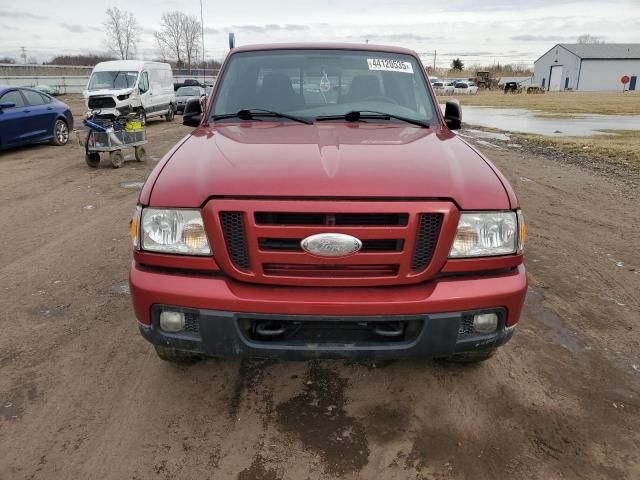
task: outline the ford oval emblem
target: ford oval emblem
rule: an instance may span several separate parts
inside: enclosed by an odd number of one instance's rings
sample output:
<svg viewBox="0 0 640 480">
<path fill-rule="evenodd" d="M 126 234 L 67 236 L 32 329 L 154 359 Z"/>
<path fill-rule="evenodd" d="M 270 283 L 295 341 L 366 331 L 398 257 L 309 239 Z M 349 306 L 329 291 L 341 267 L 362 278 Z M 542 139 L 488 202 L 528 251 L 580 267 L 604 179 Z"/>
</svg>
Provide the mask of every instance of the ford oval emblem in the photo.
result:
<svg viewBox="0 0 640 480">
<path fill-rule="evenodd" d="M 349 235 L 338 233 L 323 233 L 310 236 L 302 240 L 300 245 L 304 251 L 310 254 L 323 257 L 343 257 L 355 254 L 362 248 L 362 243 L 359 239 Z"/>
</svg>

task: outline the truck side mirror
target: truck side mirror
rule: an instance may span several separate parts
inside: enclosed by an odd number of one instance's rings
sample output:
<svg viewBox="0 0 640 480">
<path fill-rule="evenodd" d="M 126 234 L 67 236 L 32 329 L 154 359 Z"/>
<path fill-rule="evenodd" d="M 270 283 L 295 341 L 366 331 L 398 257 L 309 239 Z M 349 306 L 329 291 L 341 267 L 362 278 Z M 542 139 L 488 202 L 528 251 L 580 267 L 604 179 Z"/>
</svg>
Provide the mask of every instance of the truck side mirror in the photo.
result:
<svg viewBox="0 0 640 480">
<path fill-rule="evenodd" d="M 188 100 L 185 106 L 183 114 L 183 125 L 197 127 L 200 125 L 202 117 L 202 108 L 200 98 L 193 98 Z"/>
<path fill-rule="evenodd" d="M 450 130 L 456 130 L 461 128 L 462 118 L 461 106 L 457 100 L 450 100 L 446 102 L 445 113 L 445 121 Z"/>
</svg>

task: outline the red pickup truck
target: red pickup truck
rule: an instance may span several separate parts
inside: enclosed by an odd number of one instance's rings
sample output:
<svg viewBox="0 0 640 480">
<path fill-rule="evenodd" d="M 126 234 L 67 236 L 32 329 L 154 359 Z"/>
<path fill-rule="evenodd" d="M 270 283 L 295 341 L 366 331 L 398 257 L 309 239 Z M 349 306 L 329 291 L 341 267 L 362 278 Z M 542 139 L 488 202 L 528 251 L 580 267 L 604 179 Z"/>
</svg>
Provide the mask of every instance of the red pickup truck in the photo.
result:
<svg viewBox="0 0 640 480">
<path fill-rule="evenodd" d="M 130 271 L 131 294 L 140 331 L 165 361 L 188 362 L 205 357 L 347 358 L 370 359 L 413 357 L 479 361 L 490 357 L 497 347 L 510 340 L 521 311 L 527 287 L 523 258 L 525 225 L 514 191 L 495 166 L 451 131 L 461 127 L 460 104 L 450 100 L 443 115 L 417 54 L 405 49 L 369 45 L 284 44 L 239 47 L 230 51 L 204 112 L 196 100 L 186 106 L 184 123 L 196 127 L 163 158 L 144 185 L 131 225 L 134 253 Z"/>
</svg>

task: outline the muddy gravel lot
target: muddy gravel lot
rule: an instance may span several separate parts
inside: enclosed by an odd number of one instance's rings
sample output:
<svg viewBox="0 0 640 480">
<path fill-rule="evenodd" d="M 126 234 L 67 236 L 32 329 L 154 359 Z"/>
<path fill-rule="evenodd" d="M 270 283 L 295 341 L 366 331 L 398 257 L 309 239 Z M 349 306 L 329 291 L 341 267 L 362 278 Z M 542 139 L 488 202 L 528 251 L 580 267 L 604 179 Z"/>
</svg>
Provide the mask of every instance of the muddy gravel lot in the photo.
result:
<svg viewBox="0 0 640 480">
<path fill-rule="evenodd" d="M 0 365 L 0 479 L 420 479 L 639 479 L 640 473 L 640 240 L 638 183 L 626 181 L 635 173 L 598 171 L 568 162 L 550 152 L 532 152 L 521 146 L 488 142 L 478 144 L 508 177 L 517 192 L 528 219 L 529 237 L 526 260 L 531 286 L 515 338 L 488 363 L 470 367 L 431 362 L 352 363 L 338 360 L 289 363 L 258 361 L 206 361 L 190 367 L 177 367 L 161 361 L 138 333 L 126 284 L 131 251 L 127 227 L 141 184 L 160 157 L 190 129 L 158 119 L 148 125 L 150 159 L 145 164 L 129 161 L 120 169 L 88 169 L 78 145 L 29 147 L 0 153 Z M 78 100 L 70 99 L 77 114 L 82 111 Z"/>
</svg>

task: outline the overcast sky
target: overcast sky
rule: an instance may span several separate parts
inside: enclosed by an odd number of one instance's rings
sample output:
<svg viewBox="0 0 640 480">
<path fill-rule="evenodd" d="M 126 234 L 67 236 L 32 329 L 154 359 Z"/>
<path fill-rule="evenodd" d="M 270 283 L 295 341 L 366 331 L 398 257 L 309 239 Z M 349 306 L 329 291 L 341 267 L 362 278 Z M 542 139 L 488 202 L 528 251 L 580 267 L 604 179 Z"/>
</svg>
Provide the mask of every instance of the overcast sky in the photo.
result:
<svg viewBox="0 0 640 480">
<path fill-rule="evenodd" d="M 438 67 L 448 66 L 452 58 L 461 57 L 467 64 L 520 63 L 529 64 L 557 42 L 573 43 L 579 34 L 589 33 L 612 43 L 621 42 L 640 43 L 640 0 L 588 0 L 565 2 L 557 0 L 440 0 L 435 2 L 424 0 L 203 0 L 206 58 L 223 59 L 227 49 L 227 33 L 234 30 L 238 44 L 298 41 L 364 42 L 399 45 L 417 50 L 426 64 L 433 64 L 433 51 L 438 50 Z M 200 17 L 200 0 L 145 0 L 104 2 L 73 0 L 58 2 L 42 0 L 0 0 L 0 56 L 19 58 L 21 45 L 26 47 L 28 56 L 43 61 L 59 54 L 92 53 L 104 52 L 104 9 L 111 5 L 133 12 L 141 27 L 138 57 L 150 59 L 159 55 L 153 39 L 153 31 L 158 29 L 161 13 L 176 9 Z"/>
</svg>

